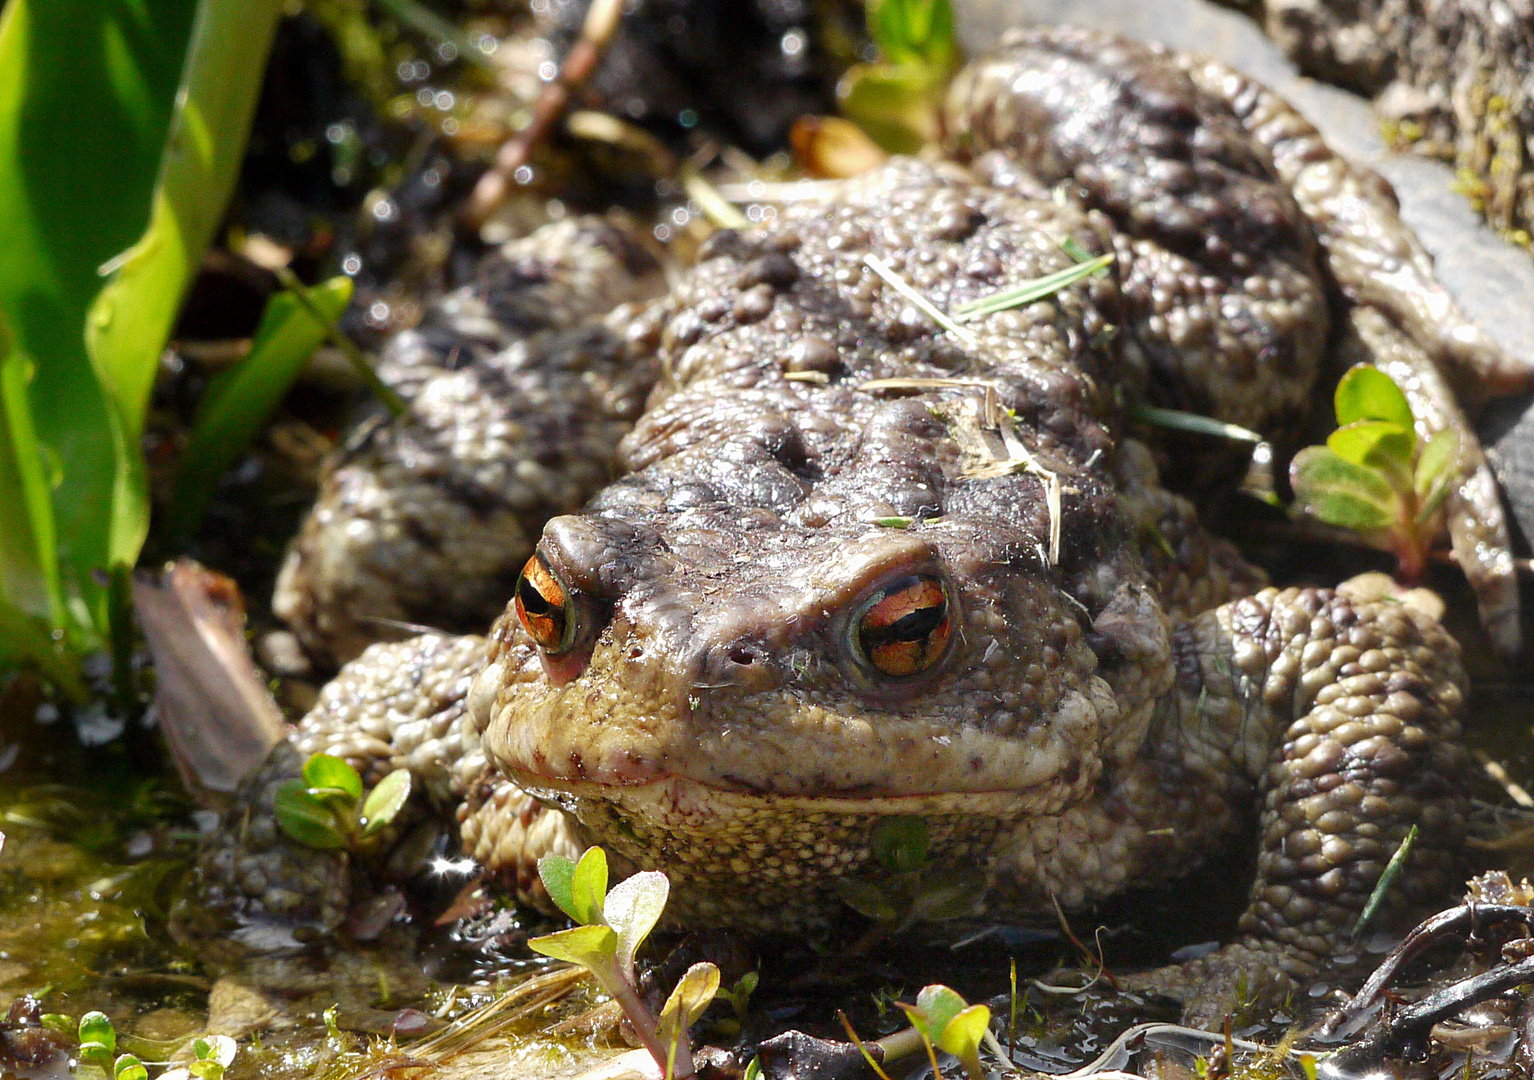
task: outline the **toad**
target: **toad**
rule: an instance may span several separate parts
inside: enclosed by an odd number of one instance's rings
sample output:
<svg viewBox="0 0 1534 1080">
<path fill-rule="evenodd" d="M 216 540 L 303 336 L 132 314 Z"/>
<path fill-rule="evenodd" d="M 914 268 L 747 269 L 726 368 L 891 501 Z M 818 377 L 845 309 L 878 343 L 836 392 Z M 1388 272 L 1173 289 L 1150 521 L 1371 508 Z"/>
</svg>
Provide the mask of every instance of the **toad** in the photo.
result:
<svg viewBox="0 0 1534 1080">
<path fill-rule="evenodd" d="M 616 480 L 592 480 L 579 510 L 528 499 L 547 519 L 488 638 L 431 634 L 362 651 L 242 793 L 248 807 L 200 861 L 201 905 L 244 922 L 341 923 L 352 872 L 345 855 L 301 850 L 272 825 L 271 792 L 313 751 L 343 755 L 371 779 L 409 767 L 424 801 L 454 817 L 462 849 L 522 899 L 539 900 L 536 857 L 601 843 L 621 866 L 667 872 L 673 921 L 790 929 L 822 923 L 839 907 L 837 881 L 881 874 L 870 840 L 883 821 L 924 821 L 932 871 L 983 875 L 987 918 L 1012 919 L 1186 874 L 1258 817 L 1257 877 L 1232 943 L 1182 971 L 1203 992 L 1233 972 L 1304 978 L 1334 950 L 1412 825 L 1412 870 L 1390 894 L 1398 909 L 1431 899 L 1450 883 L 1467 813 L 1456 737 L 1465 686 L 1457 649 L 1424 595 L 1353 580 L 1334 588 L 1274 588 L 1159 481 L 1156 453 L 1126 430 L 1125 402 L 1154 401 L 1269 431 L 1298 425 L 1318 381 L 1338 359 L 1374 361 L 1407 390 L 1424 430 L 1462 424 L 1448 381 L 1493 376 L 1508 365 L 1443 292 L 1380 182 L 1334 156 L 1307 123 L 1262 87 L 1223 67 L 1081 30 L 1021 32 L 958 77 L 947 105 L 948 160 L 899 160 L 785 206 L 768 227 L 716 233 L 668 296 L 544 342 L 480 348 L 503 389 L 550 369 L 582 398 L 558 417 L 607 452 Z M 1462 440 L 1453 542 L 1505 642 L 1511 574 L 1495 492 L 1473 439 Z M 502 472 L 527 487 L 560 463 L 535 428 L 549 416 L 523 404 L 495 429 L 514 459 Z M 1067 268 L 1081 256 L 1112 255 L 1111 265 L 1047 295 L 960 323 L 934 317 Z M 641 260 L 595 224 L 585 234 L 610 269 Z M 427 329 L 408 346 L 445 369 L 462 362 Z M 483 288 L 476 309 L 499 332 Z"/>
</svg>

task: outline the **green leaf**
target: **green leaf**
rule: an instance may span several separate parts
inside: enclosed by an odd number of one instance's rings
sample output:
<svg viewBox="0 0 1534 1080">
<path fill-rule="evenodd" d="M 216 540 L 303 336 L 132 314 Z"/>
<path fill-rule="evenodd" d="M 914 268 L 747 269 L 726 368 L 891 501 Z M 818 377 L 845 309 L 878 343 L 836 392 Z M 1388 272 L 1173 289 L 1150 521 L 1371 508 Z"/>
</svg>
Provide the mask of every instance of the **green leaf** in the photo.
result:
<svg viewBox="0 0 1534 1080">
<path fill-rule="evenodd" d="M 936 1045 L 941 1045 L 941 1037 L 949 1022 L 967 1007 L 965 999 L 955 991 L 943 984 L 929 984 L 919 992 L 916 1003 L 916 1010 L 912 1015 L 913 1024 Z"/>
<path fill-rule="evenodd" d="M 105 566 L 133 565 L 147 533 L 149 508 L 146 471 L 140 445 L 154 375 L 181 302 L 224 215 L 241 163 L 281 5 L 281 0 L 202 0 L 187 50 L 186 64 L 144 235 L 113 261 L 114 273 L 89 308 L 84 327 L 87 354 L 105 396 L 116 458 Z"/>
<path fill-rule="evenodd" d="M 981 1003 L 966 1007 L 950 1018 L 942 1030 L 936 1045 L 962 1060 L 976 1056 L 982 1039 L 989 1027 L 991 1016 L 989 1008 Z"/>
<path fill-rule="evenodd" d="M 105 1014 L 98 1011 L 85 1013 L 80 1019 L 78 1029 L 79 1040 L 82 1045 L 82 1055 L 87 1044 L 103 1047 L 107 1055 L 109 1065 L 116 1046 L 115 1030 L 111 1021 Z"/>
<path fill-rule="evenodd" d="M 1411 427 L 1385 420 L 1360 420 L 1339 428 L 1328 437 L 1326 445 L 1339 456 L 1355 464 L 1409 475 L 1411 459 L 1416 445 L 1416 435 Z"/>
<path fill-rule="evenodd" d="M 589 925 L 599 925 L 604 923 L 603 906 L 607 890 L 608 870 L 605 850 L 595 846 L 586 850 L 577 864 L 571 881 L 572 915 L 578 922 Z"/>
<path fill-rule="evenodd" d="M 112 1070 L 113 1080 L 148 1080 L 147 1070 L 138 1057 L 131 1054 L 123 1054 L 117 1058 Z"/>
<path fill-rule="evenodd" d="M 412 777 L 410 771 L 402 768 L 392 771 L 370 792 L 361 809 L 362 836 L 366 838 L 374 835 L 395 818 L 408 800 L 412 786 Z"/>
<path fill-rule="evenodd" d="M 237 1046 L 234 1039 L 226 1035 L 214 1035 L 195 1039 L 193 1045 L 194 1055 L 198 1061 L 215 1063 L 221 1067 L 226 1068 L 231 1064 L 236 1054 Z"/>
<path fill-rule="evenodd" d="M 1362 364 L 1353 366 L 1340 380 L 1335 393 L 1335 409 L 1339 426 L 1345 426 L 1361 420 L 1379 420 L 1393 422 L 1409 429 L 1413 427 L 1414 420 L 1409 403 L 1399 387 L 1385 374 L 1371 365 Z"/>
<path fill-rule="evenodd" d="M 354 802 L 362 797 L 362 781 L 357 771 L 346 761 L 333 755 L 319 753 L 310 756 L 303 766 L 302 773 L 304 783 L 311 789 L 332 789 L 345 795 Z"/>
<path fill-rule="evenodd" d="M 1299 507 L 1328 524 L 1365 533 L 1387 529 L 1396 523 L 1398 498 L 1388 482 L 1375 471 L 1348 461 L 1326 447 L 1306 447 L 1291 462 L 1291 479 Z"/>
<path fill-rule="evenodd" d="M 575 863 L 564 855 L 548 854 L 538 860 L 538 872 L 546 891 L 557 907 L 572 919 L 579 921 L 573 900 L 573 878 L 575 870 Z"/>
<path fill-rule="evenodd" d="M 618 936 L 617 961 L 622 972 L 632 981 L 634 956 L 657 922 L 666 905 L 669 891 L 669 882 L 665 874 L 657 871 L 647 871 L 634 874 L 618 883 L 607 893 L 603 907 L 604 921 L 615 930 Z"/>
<path fill-rule="evenodd" d="M 885 868 L 895 872 L 906 872 L 920 868 L 926 861 L 929 844 L 926 820 L 916 816 L 890 816 L 882 819 L 872 830 L 870 846 L 874 858 Z"/>
<path fill-rule="evenodd" d="M 346 837 L 338 826 L 332 808 L 324 801 L 310 792 L 303 781 L 294 779 L 281 784 L 274 797 L 274 812 L 279 826 L 286 835 L 305 846 L 323 850 L 338 849 L 346 846 Z"/>
<path fill-rule="evenodd" d="M 899 919 L 902 912 L 884 888 L 872 883 L 853 878 L 838 878 L 832 883 L 839 898 L 856 912 L 877 922 L 892 923 Z"/>
<path fill-rule="evenodd" d="M 530 939 L 527 944 L 534 951 L 549 957 L 574 963 L 593 969 L 613 960 L 616 954 L 618 939 L 614 930 L 604 925 L 583 925 L 552 934 Z"/>
<path fill-rule="evenodd" d="M 1418 522 L 1425 522 L 1440 509 L 1450 492 L 1457 477 L 1457 467 L 1460 441 L 1458 433 L 1451 429 L 1445 429 L 1434 434 L 1424 446 L 1418 460 L 1412 483 L 1419 499 Z"/>
<path fill-rule="evenodd" d="M 663 1005 L 656 1027 L 661 1044 L 666 1047 L 672 1060 L 681 1041 L 687 1038 L 687 1031 L 702 1016 L 714 999 L 720 985 L 720 973 L 716 966 L 706 961 L 692 965 L 684 974 Z"/>
<path fill-rule="evenodd" d="M 848 69 L 838 86 L 838 101 L 844 116 L 858 125 L 882 149 L 895 154 L 915 154 L 938 137 L 936 98 L 930 77 L 920 68 L 859 64 Z"/>
<path fill-rule="evenodd" d="M 247 355 L 238 365 L 210 387 L 199 404 L 189 440 L 179 458 L 171 502 L 163 523 L 165 534 L 174 539 L 187 536 L 193 531 L 211 494 L 237 457 L 251 442 L 327 333 L 327 324 L 317 321 L 291 292 L 282 292 L 270 298 Z M 308 295 L 331 321 L 338 319 L 352 299 L 353 281 L 342 275 L 309 290 Z"/>
<path fill-rule="evenodd" d="M 934 79 L 944 78 L 956 67 L 958 56 L 952 10 L 948 0 L 872 0 L 868 5 L 867 20 L 869 32 L 885 60 L 894 65 L 905 65 L 926 69 Z"/>
<path fill-rule="evenodd" d="M 0 15 L 0 251 L 0 304 L 19 353 L 36 361 L 36 373 L 27 389 L 38 450 L 64 465 L 58 485 L 49 484 L 60 580 L 65 596 L 82 596 L 97 619 L 105 619 L 105 593 L 92 571 L 109 568 L 109 524 L 118 469 L 115 444 L 108 436 L 107 405 L 88 358 L 84 338 L 85 314 L 101 288 L 100 266 L 131 243 L 146 223 L 196 9 L 195 0 L 10 0 Z M 0 506 L 0 519 L 10 515 L 10 504 Z"/>
</svg>

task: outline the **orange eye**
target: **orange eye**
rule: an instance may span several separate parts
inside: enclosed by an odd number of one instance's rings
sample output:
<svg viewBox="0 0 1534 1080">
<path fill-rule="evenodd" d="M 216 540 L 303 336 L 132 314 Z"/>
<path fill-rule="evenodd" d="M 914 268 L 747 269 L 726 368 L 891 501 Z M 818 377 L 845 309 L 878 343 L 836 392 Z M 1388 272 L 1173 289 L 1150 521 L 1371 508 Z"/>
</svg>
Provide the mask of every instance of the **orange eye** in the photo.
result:
<svg viewBox="0 0 1534 1080">
<path fill-rule="evenodd" d="M 536 644 L 545 652 L 556 654 L 567 652 L 574 642 L 576 623 L 574 607 L 570 593 L 550 568 L 541 554 L 535 552 L 524 565 L 516 586 L 514 603 L 520 623 Z"/>
<path fill-rule="evenodd" d="M 852 633 L 854 650 L 865 664 L 878 672 L 891 677 L 913 676 L 931 668 L 943 658 L 951 639 L 953 627 L 948 593 L 941 579 L 924 575 L 912 575 L 892 581 L 868 600 L 855 619 Z"/>
</svg>

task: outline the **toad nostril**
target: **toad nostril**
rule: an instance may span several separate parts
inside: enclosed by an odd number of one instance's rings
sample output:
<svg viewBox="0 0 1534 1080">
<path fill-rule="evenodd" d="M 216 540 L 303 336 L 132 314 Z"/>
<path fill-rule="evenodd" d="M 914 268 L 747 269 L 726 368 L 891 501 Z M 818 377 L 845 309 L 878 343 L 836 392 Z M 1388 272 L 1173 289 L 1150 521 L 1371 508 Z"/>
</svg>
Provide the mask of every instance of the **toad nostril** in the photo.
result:
<svg viewBox="0 0 1534 1080">
<path fill-rule="evenodd" d="M 743 666 L 748 666 L 754 663 L 755 657 L 753 653 L 748 649 L 742 646 L 735 646 L 729 652 L 729 658 L 733 663 Z"/>
</svg>

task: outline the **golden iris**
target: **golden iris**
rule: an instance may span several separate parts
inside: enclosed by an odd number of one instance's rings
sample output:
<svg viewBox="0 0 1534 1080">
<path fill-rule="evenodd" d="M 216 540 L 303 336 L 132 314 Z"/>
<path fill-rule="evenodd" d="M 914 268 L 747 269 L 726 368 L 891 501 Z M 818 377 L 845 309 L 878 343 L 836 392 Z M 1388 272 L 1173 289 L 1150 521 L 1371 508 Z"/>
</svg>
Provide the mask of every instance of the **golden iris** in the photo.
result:
<svg viewBox="0 0 1534 1080">
<path fill-rule="evenodd" d="M 883 674 L 894 677 L 909 677 L 930 669 L 944 657 L 952 636 L 953 626 L 947 589 L 939 578 L 925 575 L 911 575 L 894 580 L 882 588 L 867 601 L 857 616 L 853 630 L 855 649 L 866 665 Z"/>
<path fill-rule="evenodd" d="M 566 652 L 573 644 L 576 626 L 572 594 L 553 572 L 542 555 L 536 551 L 524 565 L 516 586 L 514 603 L 521 626 L 539 647 L 551 655 Z"/>
</svg>

